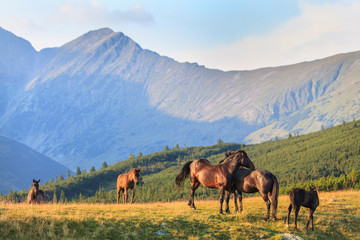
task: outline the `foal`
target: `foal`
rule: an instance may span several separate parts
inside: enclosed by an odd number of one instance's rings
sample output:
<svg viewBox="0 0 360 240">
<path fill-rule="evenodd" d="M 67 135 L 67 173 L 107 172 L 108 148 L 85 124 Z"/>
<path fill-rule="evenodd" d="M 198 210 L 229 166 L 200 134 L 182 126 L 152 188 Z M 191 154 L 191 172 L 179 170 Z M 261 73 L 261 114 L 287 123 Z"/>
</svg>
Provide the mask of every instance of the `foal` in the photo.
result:
<svg viewBox="0 0 360 240">
<path fill-rule="evenodd" d="M 117 203 L 119 203 L 120 193 L 122 190 L 123 192 L 123 203 L 126 204 L 127 200 L 127 190 L 130 189 L 131 189 L 132 193 L 131 203 L 133 203 L 133 199 L 135 194 L 134 191 L 134 186 L 139 184 L 140 171 L 140 167 L 139 169 L 135 169 L 135 168 L 129 172 L 125 174 L 120 174 L 117 179 Z"/>
<path fill-rule="evenodd" d="M 289 219 L 292 208 L 294 208 L 295 214 L 295 230 L 297 230 L 297 219 L 300 208 L 302 206 L 309 208 L 310 214 L 306 225 L 306 229 L 307 229 L 310 221 L 311 219 L 311 227 L 314 232 L 313 219 L 313 214 L 319 204 L 319 200 L 317 191 L 316 187 L 310 187 L 310 191 L 305 191 L 304 189 L 296 188 L 291 191 L 289 195 L 290 199 L 290 204 L 288 208 L 288 213 L 287 217 L 286 226 L 289 227 Z"/>
<path fill-rule="evenodd" d="M 33 181 L 32 187 L 27 197 L 27 201 L 29 204 L 34 203 L 45 203 L 46 201 L 45 193 L 41 190 L 39 190 L 39 186 L 40 178 L 37 182 L 34 178 Z"/>
</svg>

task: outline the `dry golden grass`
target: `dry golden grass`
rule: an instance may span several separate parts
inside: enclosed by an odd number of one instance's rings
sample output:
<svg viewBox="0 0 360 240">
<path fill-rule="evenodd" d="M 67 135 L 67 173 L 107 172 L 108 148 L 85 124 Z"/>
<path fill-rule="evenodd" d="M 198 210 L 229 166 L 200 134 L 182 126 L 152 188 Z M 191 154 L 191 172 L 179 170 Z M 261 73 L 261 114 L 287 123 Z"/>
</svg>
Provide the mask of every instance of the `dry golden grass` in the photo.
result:
<svg viewBox="0 0 360 240">
<path fill-rule="evenodd" d="M 288 196 L 279 196 L 278 221 L 270 220 L 266 222 L 262 220 L 265 215 L 265 204 L 260 197 L 245 198 L 243 202 L 244 210 L 241 214 L 218 215 L 219 201 L 195 201 L 197 208 L 196 212 L 189 208 L 186 202 L 182 202 L 116 205 L 117 204 L 49 204 L 37 205 L 0 203 L 0 239 L 128 239 L 172 239 L 176 238 L 187 239 L 258 239 L 263 235 L 269 239 L 281 239 L 280 234 L 289 233 L 308 239 L 360 239 L 360 191 L 338 191 L 329 193 L 319 192 L 320 204 L 314 215 L 315 231 L 305 230 L 305 226 L 308 212 L 304 207 L 300 210 L 298 227 L 299 231 L 293 233 L 293 212 L 289 230 L 284 226 L 289 202 Z M 234 209 L 233 200 L 230 201 L 230 209 Z M 155 232 L 162 233 L 166 235 L 159 235 Z"/>
</svg>

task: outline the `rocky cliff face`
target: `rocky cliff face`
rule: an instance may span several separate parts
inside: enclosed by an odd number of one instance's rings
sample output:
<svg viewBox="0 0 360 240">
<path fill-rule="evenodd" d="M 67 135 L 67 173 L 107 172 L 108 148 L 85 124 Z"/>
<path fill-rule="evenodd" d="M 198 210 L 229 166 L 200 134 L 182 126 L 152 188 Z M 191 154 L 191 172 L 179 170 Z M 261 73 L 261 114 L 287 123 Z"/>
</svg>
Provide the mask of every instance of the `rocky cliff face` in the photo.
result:
<svg viewBox="0 0 360 240">
<path fill-rule="evenodd" d="M 330 126 L 345 120 L 359 117 L 359 52 L 339 55 L 321 60 L 288 66 L 247 71 L 236 71 L 226 72 L 205 68 L 196 64 L 179 63 L 170 58 L 161 56 L 154 52 L 144 49 L 122 33 L 116 33 L 109 29 L 100 29 L 83 35 L 59 48 L 45 49 L 37 53 L 23 40 L 22 46 L 27 45 L 27 51 L 31 53 L 26 59 L 27 64 L 15 94 L 9 97 L 6 104 L 1 104 L 4 113 L 0 119 L 0 133 L 24 143 L 71 168 L 98 166 L 105 160 L 109 163 L 126 159 L 129 153 L 137 155 L 139 151 L 146 153 L 163 149 L 165 145 L 201 145 L 214 144 L 218 139 L 237 142 L 257 142 L 287 135 L 289 131 L 303 133 L 319 130 L 321 125 Z M 10 46 L 2 58 L 7 59 L 17 47 Z M 8 87 L 13 78 L 5 77 L 2 81 Z M 9 72 L 14 72 L 11 66 Z"/>
</svg>

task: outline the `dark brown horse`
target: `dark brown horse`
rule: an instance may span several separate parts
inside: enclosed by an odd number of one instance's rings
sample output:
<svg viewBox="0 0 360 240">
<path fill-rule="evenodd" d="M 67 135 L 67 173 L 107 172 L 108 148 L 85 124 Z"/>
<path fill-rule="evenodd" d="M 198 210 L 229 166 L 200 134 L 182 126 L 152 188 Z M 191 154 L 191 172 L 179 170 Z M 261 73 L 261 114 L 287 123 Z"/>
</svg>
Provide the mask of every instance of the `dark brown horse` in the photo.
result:
<svg viewBox="0 0 360 240">
<path fill-rule="evenodd" d="M 117 203 L 119 203 L 120 193 L 122 190 L 123 192 L 123 203 L 126 204 L 127 200 L 127 190 L 130 189 L 131 189 L 132 193 L 131 203 L 133 203 L 134 196 L 135 194 L 134 189 L 135 185 L 137 185 L 139 184 L 140 172 L 141 169 L 135 169 L 135 168 L 125 174 L 120 174 L 117 179 Z"/>
<path fill-rule="evenodd" d="M 297 230 L 297 219 L 300 208 L 302 206 L 309 208 L 309 217 L 306 225 L 306 229 L 307 229 L 310 221 L 312 226 L 311 227 L 314 232 L 313 219 L 313 214 L 319 204 L 319 200 L 317 191 L 316 187 L 310 187 L 310 191 L 305 191 L 304 189 L 296 188 L 291 191 L 289 195 L 290 201 L 291 202 L 288 208 L 288 213 L 287 217 L 286 226 L 289 227 L 289 219 L 292 208 L 294 208 L 295 214 L 295 230 Z"/>
<path fill-rule="evenodd" d="M 190 179 L 191 185 L 188 205 L 194 209 L 196 209 L 194 203 L 194 194 L 196 190 L 200 184 L 206 187 L 211 188 L 216 188 L 220 190 L 220 209 L 219 211 L 222 215 L 222 206 L 224 199 L 224 194 L 226 190 L 230 190 L 232 188 L 232 184 L 231 180 L 233 175 L 237 169 L 241 166 L 245 166 L 254 169 L 254 165 L 251 161 L 244 150 L 239 150 L 228 155 L 227 160 L 217 165 L 212 165 L 208 160 L 204 159 L 196 159 L 196 160 L 187 162 L 183 167 L 181 171 L 177 176 L 175 182 L 179 188 L 185 180 L 190 174 Z"/>
<path fill-rule="evenodd" d="M 33 183 L 30 192 L 29 192 L 27 197 L 27 201 L 29 204 L 34 203 L 46 203 L 46 199 L 45 194 L 42 190 L 39 190 L 39 186 L 40 178 L 37 182 L 34 178 L 33 181 Z"/>
<path fill-rule="evenodd" d="M 243 209 L 242 200 L 242 193 L 253 193 L 260 192 L 261 195 L 266 204 L 267 208 L 267 212 L 265 220 L 269 219 L 271 204 L 272 206 L 272 216 L 274 220 L 276 220 L 276 216 L 278 201 L 279 189 L 279 185 L 276 177 L 271 173 L 263 169 L 250 170 L 248 169 L 241 168 L 233 175 L 233 179 L 234 193 L 235 211 L 238 211 L 238 208 L 236 199 L 236 195 L 235 191 L 237 191 L 240 205 L 240 213 Z M 227 193 L 226 201 L 227 207 L 227 213 L 228 211 L 229 193 Z"/>
</svg>

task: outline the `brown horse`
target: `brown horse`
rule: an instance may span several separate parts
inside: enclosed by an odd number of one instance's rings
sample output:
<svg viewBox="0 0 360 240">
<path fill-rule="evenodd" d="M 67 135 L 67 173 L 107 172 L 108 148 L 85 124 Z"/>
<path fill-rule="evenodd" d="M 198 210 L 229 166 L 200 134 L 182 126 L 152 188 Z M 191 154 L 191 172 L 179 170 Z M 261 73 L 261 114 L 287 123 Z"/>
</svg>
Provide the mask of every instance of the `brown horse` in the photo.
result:
<svg viewBox="0 0 360 240">
<path fill-rule="evenodd" d="M 117 179 L 117 203 L 119 203 L 120 193 L 122 190 L 123 192 L 123 203 L 126 204 L 127 200 L 127 190 L 130 189 L 131 189 L 132 193 L 131 203 L 133 203 L 133 199 L 135 194 L 134 190 L 134 186 L 139 184 L 140 170 L 142 169 L 135 169 L 135 168 L 125 174 L 120 174 Z"/>
<path fill-rule="evenodd" d="M 227 160 L 217 165 L 212 165 L 208 160 L 204 159 L 196 159 L 196 160 L 187 162 L 183 167 L 181 171 L 177 176 L 175 182 L 179 188 L 185 180 L 187 176 L 191 175 L 190 176 L 191 185 L 188 205 L 194 209 L 196 209 L 194 203 L 194 194 L 196 190 L 200 184 L 208 188 L 216 188 L 220 190 L 220 209 L 219 211 L 222 215 L 222 206 L 224 199 L 224 194 L 226 190 L 230 190 L 232 188 L 232 184 L 231 180 L 233 175 L 240 166 L 245 166 L 254 169 L 254 165 L 251 161 L 244 150 L 239 150 L 228 155 Z"/>
<path fill-rule="evenodd" d="M 39 190 L 39 186 L 40 178 L 37 182 L 34 178 L 33 181 L 33 183 L 30 192 L 28 193 L 27 200 L 27 201 L 29 204 L 34 203 L 45 203 L 46 201 L 45 193 L 41 190 Z"/>
<path fill-rule="evenodd" d="M 238 208 L 236 199 L 236 195 L 235 191 L 237 191 L 240 204 L 240 213 L 243 209 L 242 200 L 242 193 L 253 193 L 260 192 L 261 195 L 266 204 L 267 208 L 267 213 L 265 219 L 265 221 L 269 219 L 270 211 L 270 205 L 272 205 L 272 216 L 274 220 L 276 220 L 276 216 L 278 200 L 279 190 L 279 184 L 276 177 L 271 173 L 263 169 L 250 170 L 248 169 L 240 168 L 234 175 L 233 179 L 234 193 L 235 211 L 238 211 Z M 229 198 L 230 194 L 227 193 L 226 203 L 228 207 Z M 270 202 L 269 197 L 271 200 Z"/>
<path fill-rule="evenodd" d="M 289 195 L 290 201 L 291 202 L 288 208 L 288 213 L 286 222 L 286 226 L 289 227 L 289 219 L 292 208 L 294 208 L 295 214 L 295 230 L 297 230 L 297 219 L 300 208 L 302 206 L 309 208 L 309 217 L 306 225 L 306 229 L 308 229 L 309 222 L 311 221 L 311 227 L 314 232 L 313 218 L 313 214 L 319 204 L 319 200 L 317 191 L 316 187 L 310 187 L 310 191 L 305 191 L 304 189 L 296 188 L 291 191 Z"/>
</svg>

